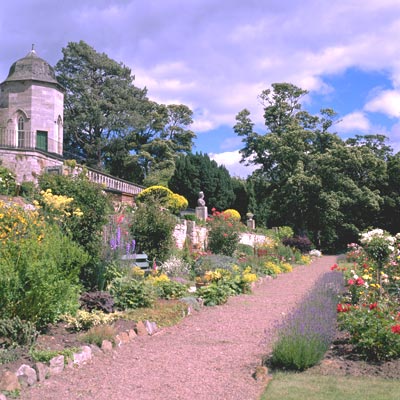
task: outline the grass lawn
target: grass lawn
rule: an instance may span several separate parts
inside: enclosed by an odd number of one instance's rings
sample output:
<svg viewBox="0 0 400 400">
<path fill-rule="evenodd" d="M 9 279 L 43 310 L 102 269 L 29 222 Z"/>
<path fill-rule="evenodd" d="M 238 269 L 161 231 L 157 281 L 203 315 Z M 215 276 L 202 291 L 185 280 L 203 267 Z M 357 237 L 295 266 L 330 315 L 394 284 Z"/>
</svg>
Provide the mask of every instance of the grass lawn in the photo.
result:
<svg viewBox="0 0 400 400">
<path fill-rule="evenodd" d="M 380 378 L 345 377 L 314 375 L 297 373 L 277 373 L 264 392 L 260 400 L 400 400 L 400 380 L 388 380 Z"/>
</svg>

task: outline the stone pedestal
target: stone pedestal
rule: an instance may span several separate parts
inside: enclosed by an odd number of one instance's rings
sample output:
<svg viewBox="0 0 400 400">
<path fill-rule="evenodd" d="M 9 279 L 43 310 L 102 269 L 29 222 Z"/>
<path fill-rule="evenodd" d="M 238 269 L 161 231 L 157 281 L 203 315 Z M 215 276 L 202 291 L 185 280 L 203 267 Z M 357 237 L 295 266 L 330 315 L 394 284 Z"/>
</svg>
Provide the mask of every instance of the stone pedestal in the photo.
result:
<svg viewBox="0 0 400 400">
<path fill-rule="evenodd" d="M 247 228 L 250 230 L 254 230 L 255 228 L 255 220 L 251 219 L 252 220 L 247 220 Z"/>
<path fill-rule="evenodd" d="M 195 210 L 196 217 L 201 220 L 206 220 L 208 216 L 208 210 L 206 206 L 197 206 Z"/>
</svg>

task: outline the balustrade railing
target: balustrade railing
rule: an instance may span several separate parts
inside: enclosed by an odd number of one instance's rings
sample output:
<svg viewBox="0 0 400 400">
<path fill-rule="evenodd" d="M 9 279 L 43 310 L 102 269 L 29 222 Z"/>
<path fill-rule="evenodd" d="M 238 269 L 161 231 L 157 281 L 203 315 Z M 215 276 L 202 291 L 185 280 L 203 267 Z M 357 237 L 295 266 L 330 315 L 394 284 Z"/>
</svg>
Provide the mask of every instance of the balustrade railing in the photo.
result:
<svg viewBox="0 0 400 400">
<path fill-rule="evenodd" d="M 23 130 L 19 131 L 11 130 L 3 128 L 0 128 L 0 147 L 5 148 L 17 149 L 26 150 L 38 150 L 50 153 L 57 154 L 61 155 L 62 151 L 62 143 L 54 140 L 47 137 L 46 132 L 36 132 Z"/>
</svg>

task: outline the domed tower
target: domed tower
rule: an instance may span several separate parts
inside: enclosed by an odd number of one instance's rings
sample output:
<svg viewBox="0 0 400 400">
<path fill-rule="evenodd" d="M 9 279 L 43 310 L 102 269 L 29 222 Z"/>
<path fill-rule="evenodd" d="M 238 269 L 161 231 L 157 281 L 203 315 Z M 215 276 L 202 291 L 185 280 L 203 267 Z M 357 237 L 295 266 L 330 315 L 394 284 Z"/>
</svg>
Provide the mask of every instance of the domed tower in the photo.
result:
<svg viewBox="0 0 400 400">
<path fill-rule="evenodd" d="M 0 84 L 0 156 L 5 166 L 12 169 L 17 175 L 18 181 L 27 180 L 32 180 L 29 175 L 43 172 L 43 167 L 59 166 L 63 151 L 63 113 L 64 91 L 62 86 L 57 82 L 53 68 L 32 49 L 25 57 L 17 61 L 11 66 L 8 76 L 5 81 Z M 24 161 L 24 171 L 20 172 L 21 166 L 21 156 Z M 36 160 L 29 159 L 36 156 Z"/>
</svg>

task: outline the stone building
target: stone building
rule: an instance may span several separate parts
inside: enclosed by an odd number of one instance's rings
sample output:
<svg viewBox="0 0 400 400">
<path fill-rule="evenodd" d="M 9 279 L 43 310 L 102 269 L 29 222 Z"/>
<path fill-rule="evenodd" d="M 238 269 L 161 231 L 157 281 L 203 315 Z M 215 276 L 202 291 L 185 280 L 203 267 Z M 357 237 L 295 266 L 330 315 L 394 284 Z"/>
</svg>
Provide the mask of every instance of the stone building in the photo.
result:
<svg viewBox="0 0 400 400">
<path fill-rule="evenodd" d="M 46 170 L 62 171 L 63 135 L 63 114 L 64 88 L 57 82 L 53 68 L 33 50 L 23 58 L 13 63 L 5 81 L 0 84 L 0 157 L 2 164 L 14 172 L 19 183 L 26 181 L 36 181 L 35 177 Z"/>
<path fill-rule="evenodd" d="M 63 123 L 64 89 L 57 81 L 54 70 L 46 61 L 40 58 L 33 49 L 24 57 L 12 64 L 7 78 L 0 85 L 0 163 L 12 171 L 16 176 L 17 184 L 26 181 L 37 182 L 37 176 L 45 172 L 61 174 L 75 174 L 83 169 L 79 166 L 72 168 L 64 165 L 63 152 Z M 119 201 L 131 203 L 135 195 L 141 192 L 143 187 L 86 167 L 88 179 L 104 186 L 105 190 L 114 194 Z"/>
</svg>

